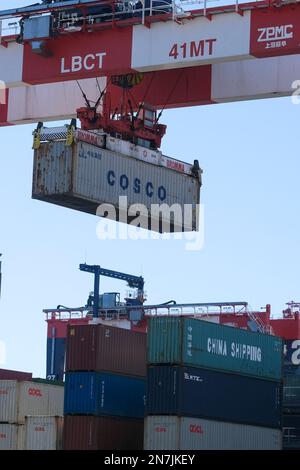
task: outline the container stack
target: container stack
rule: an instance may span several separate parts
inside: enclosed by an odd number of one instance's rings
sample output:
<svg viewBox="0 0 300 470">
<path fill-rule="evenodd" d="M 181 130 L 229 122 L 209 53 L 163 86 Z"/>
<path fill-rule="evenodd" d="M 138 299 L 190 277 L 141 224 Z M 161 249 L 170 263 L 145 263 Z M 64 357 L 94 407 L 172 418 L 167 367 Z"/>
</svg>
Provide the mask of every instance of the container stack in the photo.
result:
<svg viewBox="0 0 300 470">
<path fill-rule="evenodd" d="M 148 368 L 144 446 L 146 450 L 257 449 L 282 449 L 281 419 L 282 395 L 282 368 L 283 346 L 280 338 L 190 318 L 176 317 L 156 317 L 149 321 L 147 356 Z"/>
<path fill-rule="evenodd" d="M 283 399 L 283 449 L 300 449 L 300 374 L 299 367 L 294 367 L 294 371 L 289 368 L 288 374 L 284 376 Z"/>
<path fill-rule="evenodd" d="M 37 382 L 33 381 L 0 380 L 0 450 L 56 450 L 61 448 L 62 436 L 62 424 L 64 393 L 64 388 L 60 385 L 54 385 L 41 381 Z"/>
<path fill-rule="evenodd" d="M 143 449 L 143 421 L 145 409 L 146 346 L 146 335 L 128 330 L 98 324 L 95 325 L 70 326 L 68 330 L 66 360 L 66 381 L 64 410 L 65 414 L 64 431 L 64 450 L 114 450 Z"/>
</svg>

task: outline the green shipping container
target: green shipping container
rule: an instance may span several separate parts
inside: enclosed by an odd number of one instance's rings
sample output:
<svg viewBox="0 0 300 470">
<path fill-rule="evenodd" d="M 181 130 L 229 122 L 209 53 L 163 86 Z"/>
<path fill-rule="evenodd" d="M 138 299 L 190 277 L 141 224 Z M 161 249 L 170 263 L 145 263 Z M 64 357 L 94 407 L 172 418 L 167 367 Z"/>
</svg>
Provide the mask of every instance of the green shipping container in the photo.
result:
<svg viewBox="0 0 300 470">
<path fill-rule="evenodd" d="M 187 365 L 231 372 L 279 381 L 282 380 L 283 364 L 283 341 L 278 337 L 260 333 L 255 333 L 233 327 L 221 325 L 201 320 L 181 317 L 156 317 L 149 320 L 147 340 L 147 359 L 149 364 L 172 364 Z"/>
</svg>

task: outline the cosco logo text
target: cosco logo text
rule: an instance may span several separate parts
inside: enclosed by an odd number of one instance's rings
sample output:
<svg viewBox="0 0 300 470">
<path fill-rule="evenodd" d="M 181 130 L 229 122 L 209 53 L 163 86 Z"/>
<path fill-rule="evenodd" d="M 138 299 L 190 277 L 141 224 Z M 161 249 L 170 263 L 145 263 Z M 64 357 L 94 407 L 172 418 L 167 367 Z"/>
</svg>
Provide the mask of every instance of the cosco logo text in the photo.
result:
<svg viewBox="0 0 300 470">
<path fill-rule="evenodd" d="M 133 182 L 131 182 L 126 174 L 122 174 L 118 179 L 115 173 L 112 169 L 107 174 L 107 181 L 110 186 L 118 185 L 122 190 L 126 190 L 131 187 L 135 194 L 139 194 L 144 190 L 147 197 L 151 198 L 156 195 L 160 201 L 164 201 L 167 197 L 167 193 L 165 187 L 161 185 L 157 188 L 155 188 L 153 183 L 150 181 L 146 183 L 143 188 L 140 178 L 134 178 Z"/>
<path fill-rule="evenodd" d="M 29 387 L 28 394 L 31 396 L 42 397 L 42 393 L 40 389 L 30 388 Z"/>
</svg>

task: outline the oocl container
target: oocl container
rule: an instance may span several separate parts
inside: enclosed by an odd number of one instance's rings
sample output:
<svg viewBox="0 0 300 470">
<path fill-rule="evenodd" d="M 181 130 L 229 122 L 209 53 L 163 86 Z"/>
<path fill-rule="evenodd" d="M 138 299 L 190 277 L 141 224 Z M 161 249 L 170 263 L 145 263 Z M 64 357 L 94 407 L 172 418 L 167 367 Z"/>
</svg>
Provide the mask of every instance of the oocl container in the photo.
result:
<svg viewBox="0 0 300 470">
<path fill-rule="evenodd" d="M 62 449 L 63 427 L 63 417 L 39 416 L 27 416 L 25 423 L 25 450 L 58 450 Z"/>
<path fill-rule="evenodd" d="M 125 329 L 107 326 L 99 324 L 99 325 L 70 326 L 68 329 L 66 362 L 66 370 L 71 371 L 108 371 L 125 375 L 129 375 L 146 377 L 146 334 L 135 332 Z"/>
<path fill-rule="evenodd" d="M 59 416 L 63 416 L 64 387 L 56 385 L 45 384 L 32 382 L 19 382 L 12 380 L 0 380 L 0 422 L 15 423 L 25 423 L 25 416 L 31 415 L 36 416 L 40 415 Z"/>
<path fill-rule="evenodd" d="M 64 141 L 42 143 L 39 149 L 35 150 L 34 157 L 33 186 L 32 197 L 38 199 L 96 215 L 97 207 L 102 204 L 106 205 L 98 214 L 114 220 L 130 223 L 138 217 L 142 227 L 157 231 L 190 231 L 198 229 L 197 213 L 200 195 L 201 177 L 201 170 L 195 170 L 195 174 L 188 174 L 172 169 L 177 167 L 173 165 L 169 167 L 161 166 L 83 142 L 78 141 L 71 146 L 66 146 Z M 169 225 L 170 212 L 168 208 L 177 203 L 177 210 L 174 217 L 173 226 Z M 159 208 L 165 212 L 157 212 L 157 205 L 164 206 Z M 159 227 L 159 220 L 167 224 Z M 142 204 L 143 208 L 133 205 Z M 120 195 L 126 199 L 120 200 Z M 153 221 L 151 225 L 151 216 Z"/>
<path fill-rule="evenodd" d="M 241 329 L 200 320 L 180 317 L 157 317 L 149 319 L 147 341 L 147 359 L 150 364 L 181 364 L 233 372 L 248 375 L 277 380 L 282 380 L 283 360 L 283 344 L 281 339 L 274 336 L 246 331 Z"/>
<path fill-rule="evenodd" d="M 64 450 L 143 450 L 143 441 L 144 423 L 143 419 L 132 419 L 112 417 L 76 416 L 65 416 L 64 427 Z"/>
<path fill-rule="evenodd" d="M 0 450 L 24 450 L 24 425 L 20 425 L 0 423 Z"/>
<path fill-rule="evenodd" d="M 282 434 L 280 430 L 234 423 L 215 421 L 186 417 L 164 416 L 150 416 L 145 419 L 144 450 L 278 450 L 282 449 Z"/>
<path fill-rule="evenodd" d="M 257 378 L 190 367 L 166 366 L 152 366 L 148 368 L 147 385 L 147 414 L 156 415 L 169 415 L 188 416 L 248 424 L 258 425 L 266 427 L 279 428 L 281 424 L 282 388 L 281 383 Z"/>
<path fill-rule="evenodd" d="M 82 414 L 119 416 L 135 418 L 144 418 L 145 396 L 145 379 L 108 373 L 86 372 L 67 372 L 66 376 L 64 414 Z"/>
</svg>

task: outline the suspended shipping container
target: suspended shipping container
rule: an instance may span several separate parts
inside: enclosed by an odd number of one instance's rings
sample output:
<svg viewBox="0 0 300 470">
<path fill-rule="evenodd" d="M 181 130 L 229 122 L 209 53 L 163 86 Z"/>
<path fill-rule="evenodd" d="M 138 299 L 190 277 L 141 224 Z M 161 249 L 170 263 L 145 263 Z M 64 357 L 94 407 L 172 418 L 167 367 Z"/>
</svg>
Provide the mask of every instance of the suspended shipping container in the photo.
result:
<svg viewBox="0 0 300 470">
<path fill-rule="evenodd" d="M 300 414 L 296 415 L 283 415 L 283 449 L 295 449 L 300 450 Z"/>
<path fill-rule="evenodd" d="M 25 417 L 30 415 L 35 416 L 43 415 L 56 416 L 63 416 L 64 391 L 64 387 L 62 386 L 31 382 L 18 382 L 14 380 L 0 380 L 0 422 L 15 423 L 21 424 L 25 423 Z"/>
<path fill-rule="evenodd" d="M 219 370 L 277 380 L 282 380 L 283 356 L 283 344 L 280 338 L 264 334 L 251 332 L 237 328 L 189 318 L 177 317 L 157 317 L 150 319 L 148 323 L 147 348 L 147 358 L 149 364 L 180 364 Z"/>
<path fill-rule="evenodd" d="M 300 375 L 288 375 L 284 377 L 283 398 L 283 407 L 285 412 L 297 413 L 300 414 Z"/>
<path fill-rule="evenodd" d="M 99 205 L 105 204 L 100 215 L 110 219 L 130 223 L 140 215 L 139 221 L 142 227 L 162 232 L 177 231 L 190 231 L 198 229 L 197 213 L 200 195 L 201 179 L 201 171 L 198 165 L 194 166 L 166 157 L 163 165 L 156 161 L 147 161 L 110 150 L 78 140 L 72 146 L 66 146 L 66 141 L 43 142 L 34 154 L 33 189 L 31 197 L 92 214 L 96 214 Z M 169 226 L 170 213 L 167 209 L 163 216 L 157 212 L 157 206 L 165 205 L 160 209 L 166 209 L 174 204 L 178 204 L 177 211 L 173 219 L 173 226 Z M 159 227 L 159 219 L 168 225 Z M 128 199 L 120 201 L 119 197 L 124 196 Z M 143 208 L 135 205 L 142 204 Z M 130 206 L 132 211 L 127 212 Z M 154 221 L 151 225 L 151 216 Z"/>
<path fill-rule="evenodd" d="M 147 450 L 280 450 L 282 447 L 282 434 L 280 430 L 254 426 L 217 421 L 185 417 L 165 416 L 150 416 L 145 419 L 144 449 Z"/>
<path fill-rule="evenodd" d="M 63 417 L 39 416 L 27 416 L 25 423 L 25 450 L 58 450 L 62 449 L 63 427 Z"/>
<path fill-rule="evenodd" d="M 147 385 L 147 414 L 154 415 L 169 415 L 188 416 L 248 424 L 258 425 L 266 427 L 279 428 L 281 423 L 282 385 L 278 382 L 203 369 L 188 367 L 168 366 L 148 366 Z"/>
<path fill-rule="evenodd" d="M 146 376 L 146 336 L 145 334 L 119 328 L 107 326 L 99 324 L 100 325 L 70 326 L 68 330 L 66 368 L 69 371 L 107 371 L 117 373 L 124 375 L 130 375 L 144 377 Z"/>
<path fill-rule="evenodd" d="M 23 450 L 24 446 L 24 425 L 9 424 L 5 423 L 0 423 L 0 450 Z"/>
<path fill-rule="evenodd" d="M 143 441 L 144 423 L 143 419 L 134 419 L 111 417 L 77 416 L 65 416 L 64 427 L 64 450 L 143 450 Z"/>
<path fill-rule="evenodd" d="M 108 373 L 86 372 L 66 372 L 65 397 L 65 401 L 64 410 L 65 414 L 80 414 L 120 416 L 135 418 L 143 418 L 145 405 L 145 379 L 119 375 Z"/>
</svg>

